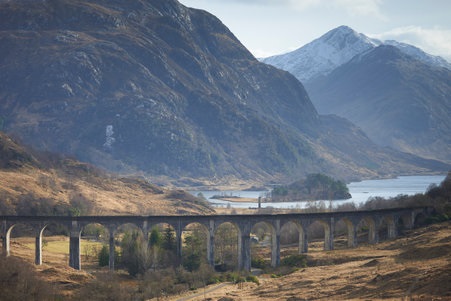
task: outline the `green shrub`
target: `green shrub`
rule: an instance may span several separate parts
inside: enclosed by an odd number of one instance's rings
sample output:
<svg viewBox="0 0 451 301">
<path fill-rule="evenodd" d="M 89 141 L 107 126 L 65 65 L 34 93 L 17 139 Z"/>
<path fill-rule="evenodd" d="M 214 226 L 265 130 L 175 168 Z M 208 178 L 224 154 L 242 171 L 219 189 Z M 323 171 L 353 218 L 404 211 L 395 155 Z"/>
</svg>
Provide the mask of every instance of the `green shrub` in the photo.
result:
<svg viewBox="0 0 451 301">
<path fill-rule="evenodd" d="M 431 224 L 438 223 L 446 221 L 450 219 L 451 218 L 447 216 L 449 215 L 443 214 L 438 214 L 426 218 L 425 220 L 425 224 Z"/>
<path fill-rule="evenodd" d="M 198 270 L 201 264 L 201 261 L 200 254 L 194 253 L 186 256 L 185 257 L 183 261 L 183 266 L 187 271 L 192 272 Z"/>
<path fill-rule="evenodd" d="M 246 281 L 248 282 L 252 282 L 257 284 L 258 285 L 260 284 L 259 281 L 258 277 L 257 277 L 253 275 L 249 275 L 246 277 Z"/>
<path fill-rule="evenodd" d="M 260 257 L 256 257 L 251 259 L 251 266 L 255 268 L 264 269 L 268 266 L 268 262 L 264 260 L 264 259 Z"/>
<path fill-rule="evenodd" d="M 235 272 L 230 272 L 225 274 L 225 281 L 234 282 L 232 283 L 237 283 L 239 277 L 240 277 L 239 273 Z"/>
<path fill-rule="evenodd" d="M 99 266 L 103 267 L 104 266 L 108 266 L 109 264 L 109 248 L 107 245 L 103 245 L 98 255 L 98 262 Z"/>
<path fill-rule="evenodd" d="M 301 254 L 296 254 L 298 255 L 291 255 L 284 257 L 281 261 L 281 265 L 285 266 L 294 267 L 306 267 L 307 265 L 307 261 L 306 256 Z"/>
</svg>

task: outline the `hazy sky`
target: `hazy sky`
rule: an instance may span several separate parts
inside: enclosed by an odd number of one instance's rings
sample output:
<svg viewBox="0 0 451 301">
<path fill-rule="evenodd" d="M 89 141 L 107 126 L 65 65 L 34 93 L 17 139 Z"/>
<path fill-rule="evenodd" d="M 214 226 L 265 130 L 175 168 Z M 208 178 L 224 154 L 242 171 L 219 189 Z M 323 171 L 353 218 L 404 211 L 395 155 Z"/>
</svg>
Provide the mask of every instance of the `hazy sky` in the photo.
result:
<svg viewBox="0 0 451 301">
<path fill-rule="evenodd" d="M 414 45 L 431 54 L 440 55 L 451 62 L 451 0 L 178 0 L 183 4 L 189 7 L 204 9 L 219 18 L 256 57 L 264 57 L 294 50 L 319 37 L 328 31 L 341 25 L 346 25 L 365 35 L 381 39 L 393 39 Z"/>
</svg>

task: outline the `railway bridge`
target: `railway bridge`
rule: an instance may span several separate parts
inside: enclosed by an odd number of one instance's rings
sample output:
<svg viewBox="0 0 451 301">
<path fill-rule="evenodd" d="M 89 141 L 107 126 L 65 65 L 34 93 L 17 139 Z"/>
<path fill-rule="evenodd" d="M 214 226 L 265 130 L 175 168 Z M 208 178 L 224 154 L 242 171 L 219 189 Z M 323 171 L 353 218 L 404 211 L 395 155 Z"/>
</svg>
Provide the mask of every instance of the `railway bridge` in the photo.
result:
<svg viewBox="0 0 451 301">
<path fill-rule="evenodd" d="M 299 253 L 307 253 L 309 240 L 306 229 L 313 223 L 317 221 L 324 227 L 324 250 L 334 250 L 334 230 L 337 222 L 342 220 L 346 225 L 348 247 L 357 247 L 357 229 L 360 222 L 364 221 L 368 229 L 368 242 L 373 244 L 379 242 L 379 229 L 387 229 L 386 237 L 391 238 L 397 238 L 400 224 L 407 229 L 413 228 L 417 219 L 421 216 L 425 217 L 430 214 L 432 209 L 427 208 L 401 208 L 361 211 L 310 213 L 266 214 L 232 215 L 192 215 L 170 216 L 0 216 L 1 228 L 2 253 L 6 256 L 10 256 L 10 239 L 12 230 L 18 223 L 32 228 L 35 238 L 35 263 L 38 265 L 42 264 L 42 243 L 43 233 L 47 226 L 51 224 L 63 225 L 69 230 L 69 266 L 75 269 L 81 269 L 81 254 L 80 250 L 81 234 L 84 228 L 90 224 L 101 224 L 109 231 L 109 268 L 114 271 L 115 242 L 114 237 L 121 226 L 125 224 L 135 224 L 147 238 L 153 226 L 160 224 L 168 224 L 175 230 L 176 248 L 177 257 L 182 258 L 182 233 L 187 226 L 194 223 L 202 225 L 207 233 L 207 261 L 214 266 L 215 239 L 216 231 L 222 223 L 231 223 L 236 227 L 238 234 L 238 269 L 251 270 L 251 234 L 253 227 L 259 223 L 266 223 L 271 230 L 271 266 L 278 266 L 280 262 L 280 237 L 285 225 L 292 222 L 298 230 L 299 236 Z"/>
</svg>

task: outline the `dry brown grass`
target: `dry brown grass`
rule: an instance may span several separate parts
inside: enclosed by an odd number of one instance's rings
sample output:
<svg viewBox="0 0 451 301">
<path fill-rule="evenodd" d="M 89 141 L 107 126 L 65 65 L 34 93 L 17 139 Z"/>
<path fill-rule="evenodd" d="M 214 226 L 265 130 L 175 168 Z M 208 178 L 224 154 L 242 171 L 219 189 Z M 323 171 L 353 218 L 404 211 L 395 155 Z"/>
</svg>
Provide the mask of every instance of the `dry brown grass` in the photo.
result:
<svg viewBox="0 0 451 301">
<path fill-rule="evenodd" d="M 410 231 L 406 236 L 374 245 L 365 244 L 353 249 L 345 249 L 329 251 L 322 251 L 322 241 L 316 241 L 309 244 L 308 262 L 310 267 L 301 269 L 291 274 L 275 278 L 268 274 L 259 276 L 260 286 L 250 282 L 242 285 L 229 284 L 217 287 L 202 289 L 180 296 L 169 297 L 164 300 L 204 300 L 204 296 L 209 300 L 219 300 L 225 297 L 231 298 L 236 301 L 243 300 L 451 300 L 451 221 Z M 44 265 L 36 267 L 40 275 L 55 286 L 65 295 L 69 296 L 94 279 L 94 275 L 100 271 L 93 257 L 87 258 L 82 255 L 83 271 L 76 271 L 67 266 L 68 259 L 67 252 L 53 251 L 51 242 L 66 243 L 67 238 L 58 236 L 45 238 L 49 243 L 44 247 L 43 258 Z M 33 238 L 13 238 L 11 251 L 14 256 L 18 256 L 32 262 L 34 257 Z M 121 275 L 125 285 L 137 285 L 135 280 Z M 289 251 L 285 248 L 281 251 Z"/>
<path fill-rule="evenodd" d="M 362 245 L 354 249 L 343 249 L 325 252 L 321 250 L 322 241 L 310 243 L 308 257 L 309 267 L 278 278 L 273 278 L 269 275 L 263 275 L 259 277 L 260 284 L 228 285 L 214 288 L 204 295 L 202 289 L 198 295 L 183 296 L 187 300 L 202 300 L 206 297 L 216 301 L 226 297 L 236 300 L 422 300 L 451 300 L 451 222 L 447 222 L 409 232 L 407 236 L 375 245 Z M 64 164 L 59 163 L 46 168 L 39 167 L 34 163 L 8 169 L 0 169 L 0 195 L 6 206 L 14 206 L 14 202 L 24 194 L 32 195 L 31 201 L 41 198 L 68 204 L 75 198 L 86 200 L 92 205 L 92 214 L 102 215 L 113 214 L 132 214 L 137 215 L 160 214 L 200 214 L 213 212 L 182 191 L 171 191 L 152 185 L 141 179 L 121 179 L 99 172 L 85 164 L 69 160 Z M 93 274 L 109 269 L 98 269 L 95 257 L 83 253 L 82 242 L 82 263 L 83 271 L 78 271 L 68 267 L 67 237 L 44 237 L 48 244 L 43 249 L 43 265 L 35 267 L 41 277 L 52 284 L 65 296 L 69 296 L 94 279 Z M 34 261 L 34 238 L 12 238 L 11 253 L 31 263 Z M 218 209 L 218 213 L 257 213 L 254 209 Z M 136 286 L 137 280 L 121 275 L 123 284 L 131 287 Z M 177 296 L 169 300 L 179 300 L 181 296 Z"/>
<path fill-rule="evenodd" d="M 357 248 L 329 251 L 321 251 L 322 242 L 317 242 L 310 245 L 308 259 L 310 266 L 288 275 L 273 279 L 270 275 L 263 275 L 259 277 L 260 285 L 249 283 L 242 285 L 231 284 L 209 292 L 204 295 L 201 290 L 186 295 L 169 298 L 172 300 L 199 300 L 219 300 L 223 298 L 230 298 L 236 301 L 251 300 L 405 300 L 451 300 L 451 221 L 412 231 L 407 236 L 375 245 L 362 245 Z"/>
<path fill-rule="evenodd" d="M 86 212 L 79 212 L 83 214 L 100 215 L 121 215 L 184 214 L 202 214 L 214 212 L 209 207 L 186 193 L 176 192 L 151 184 L 143 178 L 135 177 L 122 177 L 107 173 L 91 165 L 55 154 L 36 151 L 26 148 L 1 132 L 0 133 L 0 214 L 40 214 L 35 212 L 18 212 L 17 208 L 22 200 L 29 207 L 37 203 L 65 208 L 79 204 L 83 205 Z"/>
<path fill-rule="evenodd" d="M 126 215 L 130 214 L 141 215 L 166 214 L 178 214 L 182 208 L 184 214 L 212 213 L 213 211 L 202 205 L 191 200 L 189 195 L 175 194 L 170 190 L 153 186 L 139 179 L 131 179 L 123 180 L 115 177 L 102 175 L 74 176 L 56 169 L 42 169 L 31 167 L 25 167 L 20 169 L 6 170 L 0 170 L 0 193 L 6 201 L 12 204 L 22 195 L 30 193 L 36 201 L 40 198 L 50 199 L 62 203 L 68 204 L 72 198 L 80 198 L 88 201 L 92 210 L 90 214 L 101 215 Z"/>
<path fill-rule="evenodd" d="M 49 245 L 43 247 L 43 264 L 39 266 L 34 266 L 40 277 L 55 287 L 57 292 L 63 296 L 70 296 L 83 285 L 94 278 L 87 270 L 78 271 L 68 266 L 68 237 L 55 236 L 57 237 L 46 237 L 45 240 L 49 242 Z M 11 254 L 28 262 L 34 264 L 34 238 L 30 237 L 21 237 L 11 239 Z M 67 245 L 67 251 L 61 251 L 61 245 L 65 245 Z M 91 266 L 93 258 L 90 260 L 85 262 Z M 58 243 L 58 247 L 54 248 L 52 243 Z M 82 261 L 87 259 L 82 257 Z"/>
</svg>

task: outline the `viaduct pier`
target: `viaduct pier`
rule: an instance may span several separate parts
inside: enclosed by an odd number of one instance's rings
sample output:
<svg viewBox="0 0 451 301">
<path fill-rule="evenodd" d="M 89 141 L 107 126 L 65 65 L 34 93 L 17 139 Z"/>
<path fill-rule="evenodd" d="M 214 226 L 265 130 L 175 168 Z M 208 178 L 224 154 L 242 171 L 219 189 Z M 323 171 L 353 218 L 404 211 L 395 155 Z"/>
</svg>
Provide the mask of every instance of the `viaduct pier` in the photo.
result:
<svg viewBox="0 0 451 301">
<path fill-rule="evenodd" d="M 210 265 L 215 265 L 215 239 L 216 231 L 222 223 L 231 223 L 237 229 L 238 235 L 237 243 L 238 269 L 251 270 L 251 234 L 254 226 L 260 223 L 264 223 L 269 226 L 271 234 L 271 265 L 275 267 L 280 264 L 280 236 L 287 224 L 291 223 L 295 225 L 299 234 L 298 253 L 307 253 L 309 238 L 307 234 L 307 228 L 313 223 L 317 221 L 324 227 L 324 250 L 334 250 L 334 230 L 337 222 L 342 221 L 346 224 L 347 232 L 347 243 L 350 248 L 357 246 L 357 230 L 359 223 L 364 222 L 368 229 L 368 242 L 373 244 L 379 242 L 379 229 L 386 229 L 386 235 L 389 239 L 396 238 L 400 226 L 407 229 L 412 229 L 419 218 L 427 216 L 431 213 L 431 208 L 396 208 L 390 209 L 361 211 L 310 213 L 270 214 L 231 215 L 133 216 L 0 216 L 1 228 L 2 253 L 6 256 L 10 255 L 10 242 L 11 232 L 16 225 L 21 224 L 32 228 L 35 238 L 35 263 L 38 265 L 42 264 L 42 243 L 43 233 L 46 227 L 51 224 L 61 225 L 67 228 L 69 233 L 69 266 L 75 269 L 81 269 L 81 254 L 80 250 L 81 234 L 84 228 L 90 224 L 99 224 L 109 231 L 109 268 L 114 271 L 115 242 L 114 237 L 121 226 L 125 224 L 133 224 L 143 232 L 144 236 L 148 238 L 152 227 L 161 224 L 168 224 L 174 229 L 176 241 L 176 253 L 181 259 L 182 253 L 182 233 L 187 226 L 194 223 L 202 225 L 207 234 L 207 259 Z"/>
</svg>

